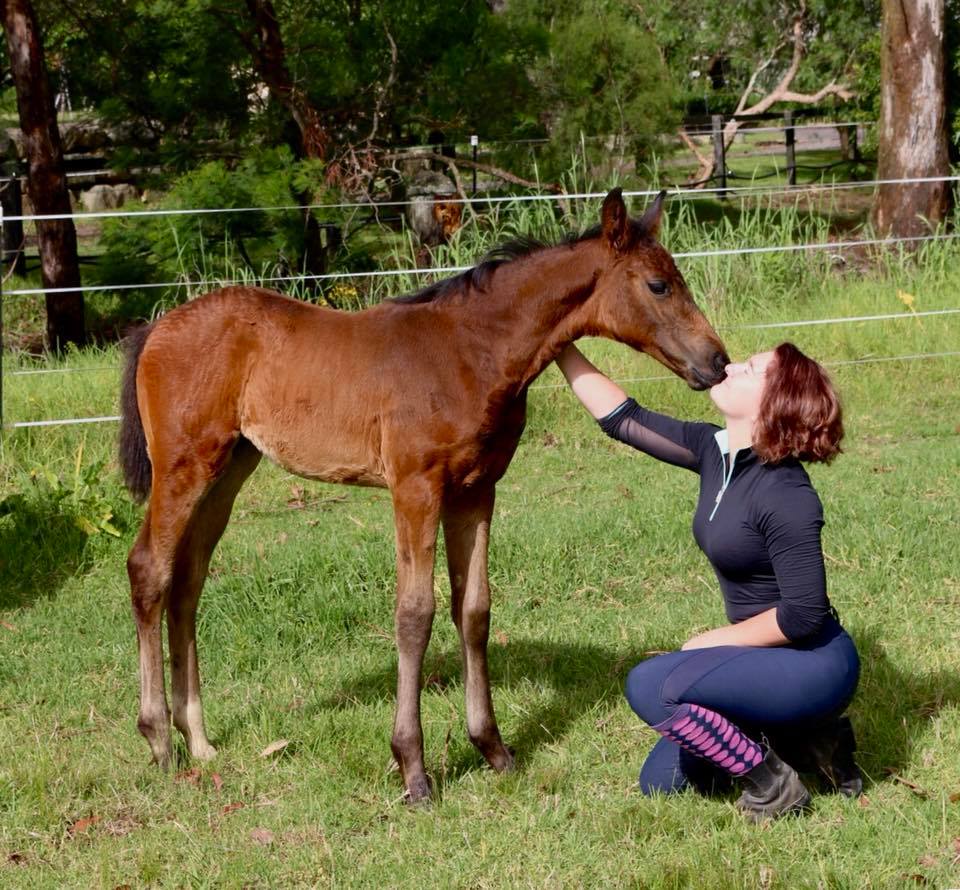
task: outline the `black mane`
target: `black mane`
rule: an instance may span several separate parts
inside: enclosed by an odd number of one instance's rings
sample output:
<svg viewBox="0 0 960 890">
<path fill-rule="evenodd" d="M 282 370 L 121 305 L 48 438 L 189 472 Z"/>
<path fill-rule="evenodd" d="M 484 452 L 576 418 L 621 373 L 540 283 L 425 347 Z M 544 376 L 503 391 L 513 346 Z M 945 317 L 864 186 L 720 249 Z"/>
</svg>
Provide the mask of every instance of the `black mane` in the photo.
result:
<svg viewBox="0 0 960 890">
<path fill-rule="evenodd" d="M 493 272 L 502 265 L 551 247 L 562 245 L 573 245 L 581 241 L 596 237 L 600 232 L 600 226 L 596 225 L 580 234 L 570 234 L 555 245 L 549 244 L 533 238 L 523 236 L 506 242 L 490 250 L 476 266 L 450 278 L 439 281 L 413 293 L 389 299 L 387 302 L 410 305 L 434 302 L 465 292 L 471 288 L 481 291 L 485 290 Z"/>
</svg>

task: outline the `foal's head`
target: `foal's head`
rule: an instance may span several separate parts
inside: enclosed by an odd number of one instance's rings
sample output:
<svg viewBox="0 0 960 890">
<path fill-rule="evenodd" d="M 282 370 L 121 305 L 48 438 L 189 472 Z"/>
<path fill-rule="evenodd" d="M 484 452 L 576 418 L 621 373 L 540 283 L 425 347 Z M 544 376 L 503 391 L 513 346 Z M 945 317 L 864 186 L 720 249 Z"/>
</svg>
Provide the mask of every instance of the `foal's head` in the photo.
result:
<svg viewBox="0 0 960 890">
<path fill-rule="evenodd" d="M 602 206 L 600 236 L 606 260 L 596 284 L 594 321 L 598 328 L 597 332 L 648 353 L 682 378 L 694 389 L 705 389 L 721 381 L 725 377 L 724 368 L 729 361 L 724 345 L 697 306 L 671 255 L 656 241 L 662 213 L 662 191 L 638 221 L 628 217 L 620 188 L 609 192 Z"/>
</svg>

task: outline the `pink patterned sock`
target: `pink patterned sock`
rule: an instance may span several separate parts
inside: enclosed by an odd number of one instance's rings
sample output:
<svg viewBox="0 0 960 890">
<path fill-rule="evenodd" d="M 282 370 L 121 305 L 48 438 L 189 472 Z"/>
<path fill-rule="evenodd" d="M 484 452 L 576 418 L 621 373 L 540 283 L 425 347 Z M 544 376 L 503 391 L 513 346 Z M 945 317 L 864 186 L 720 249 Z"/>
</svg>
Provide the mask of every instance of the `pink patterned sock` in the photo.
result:
<svg viewBox="0 0 960 890">
<path fill-rule="evenodd" d="M 763 758 L 762 748 L 720 714 L 702 706 L 684 703 L 668 719 L 652 728 L 690 752 L 715 764 L 735 776 L 740 775 L 756 766 Z"/>
</svg>

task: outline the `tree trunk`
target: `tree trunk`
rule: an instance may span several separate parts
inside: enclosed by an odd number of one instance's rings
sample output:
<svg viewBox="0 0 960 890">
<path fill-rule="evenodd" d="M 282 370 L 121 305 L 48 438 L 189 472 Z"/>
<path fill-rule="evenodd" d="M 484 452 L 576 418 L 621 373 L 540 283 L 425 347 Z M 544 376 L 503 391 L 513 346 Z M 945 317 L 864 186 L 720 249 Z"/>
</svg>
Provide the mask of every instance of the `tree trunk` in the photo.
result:
<svg viewBox="0 0 960 890">
<path fill-rule="evenodd" d="M 286 51 L 283 43 L 278 19 L 271 0 L 245 0 L 248 10 L 255 23 L 257 31 L 257 44 L 250 49 L 258 72 L 276 99 L 284 105 L 292 116 L 300 132 L 303 155 L 309 158 L 325 159 L 329 140 L 319 114 L 305 92 L 293 83 L 286 61 Z"/>
<path fill-rule="evenodd" d="M 884 0 L 881 60 L 881 114 L 879 136 L 877 178 L 881 180 L 949 176 L 949 166 L 946 125 L 944 54 L 944 0 Z M 950 194 L 948 182 L 884 184 L 878 187 L 872 211 L 875 228 L 884 235 L 907 237 L 925 234 L 944 219 L 948 209 Z"/>
<path fill-rule="evenodd" d="M 38 22 L 30 0 L 0 0 L 0 4 L 28 164 L 28 191 L 35 214 L 70 214 L 71 208 L 64 169 L 62 148 L 53 100 L 46 71 Z M 43 287 L 47 289 L 76 288 L 73 292 L 46 294 L 48 346 L 58 351 L 69 343 L 82 344 L 85 340 L 83 295 L 80 286 L 76 231 L 72 219 L 40 221 L 36 223 Z"/>
</svg>

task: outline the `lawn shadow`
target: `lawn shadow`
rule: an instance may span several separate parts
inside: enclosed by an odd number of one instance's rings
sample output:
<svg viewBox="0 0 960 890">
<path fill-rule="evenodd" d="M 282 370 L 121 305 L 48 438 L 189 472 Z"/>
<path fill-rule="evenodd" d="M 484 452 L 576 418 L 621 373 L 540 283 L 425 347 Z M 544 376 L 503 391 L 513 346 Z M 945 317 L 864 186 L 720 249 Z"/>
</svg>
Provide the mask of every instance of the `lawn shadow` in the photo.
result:
<svg viewBox="0 0 960 890">
<path fill-rule="evenodd" d="M 28 607 L 40 598 L 54 595 L 67 578 L 75 574 L 83 565 L 88 536 L 78 526 L 73 516 L 61 512 L 53 501 L 34 501 L 14 495 L 0 502 L 0 611 Z"/>
<path fill-rule="evenodd" d="M 892 662 L 887 652 L 888 647 L 872 630 L 852 632 L 861 657 L 861 677 L 859 687 L 850 709 L 858 744 L 857 760 L 869 782 L 876 783 L 889 780 L 889 776 L 901 773 L 914 759 L 915 751 L 928 727 L 929 721 L 945 707 L 960 704 L 960 672 L 938 671 L 917 676 L 906 672 Z"/>
<path fill-rule="evenodd" d="M 528 638 L 511 640 L 505 645 L 491 644 L 489 652 L 491 683 L 495 703 L 498 691 L 529 683 L 549 686 L 549 695 L 539 696 L 536 705 L 524 709 L 518 726 L 504 732 L 504 742 L 515 751 L 517 771 L 523 772 L 537 749 L 563 738 L 581 715 L 602 703 L 615 703 L 621 700 L 624 678 L 633 665 L 660 650 L 653 645 L 613 650 L 602 646 Z M 339 688 L 316 704 L 317 711 L 371 704 L 394 698 L 396 686 L 396 662 L 393 658 L 384 668 L 342 681 Z M 426 693 L 454 686 L 462 694 L 462 668 L 459 648 L 450 648 L 437 652 L 428 651 L 423 673 Z M 444 785 L 479 767 L 485 762 L 471 745 L 457 743 L 444 765 Z M 465 742 L 465 715 L 461 698 L 462 734 Z"/>
</svg>

